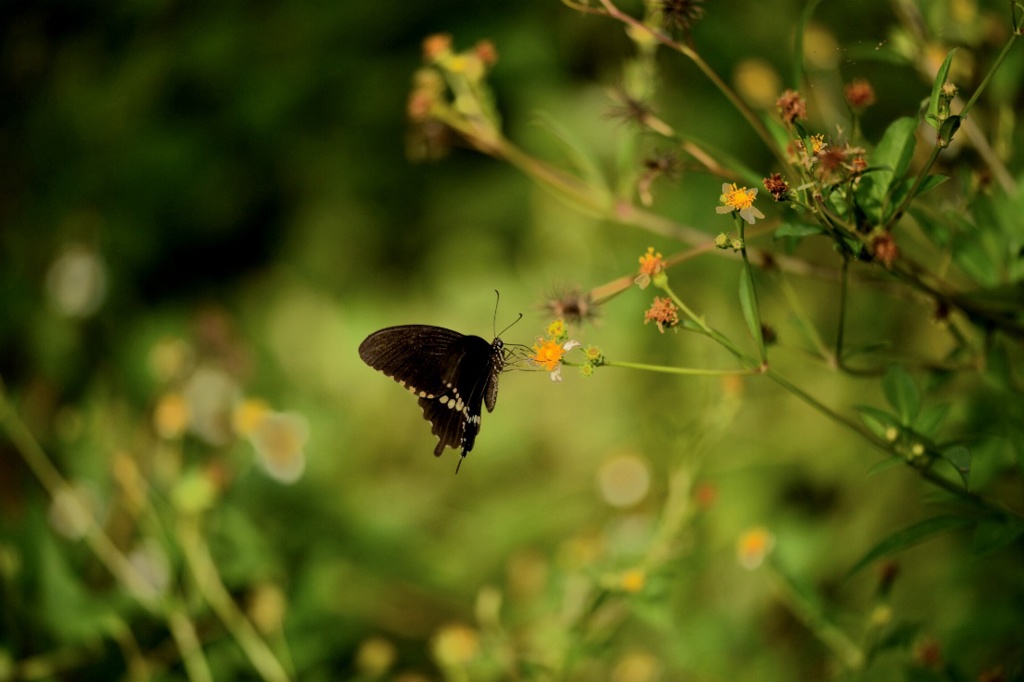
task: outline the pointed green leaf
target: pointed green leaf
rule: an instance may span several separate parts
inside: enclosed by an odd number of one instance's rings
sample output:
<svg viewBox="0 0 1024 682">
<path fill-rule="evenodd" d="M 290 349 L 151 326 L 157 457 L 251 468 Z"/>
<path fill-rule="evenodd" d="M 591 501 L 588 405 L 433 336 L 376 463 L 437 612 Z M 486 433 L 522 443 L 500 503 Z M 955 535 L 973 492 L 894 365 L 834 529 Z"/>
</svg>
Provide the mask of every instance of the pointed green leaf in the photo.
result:
<svg viewBox="0 0 1024 682">
<path fill-rule="evenodd" d="M 958 48 L 953 48 L 947 55 L 934 80 L 928 110 L 926 115 L 926 119 L 929 125 L 938 130 L 940 125 L 938 117 L 938 110 L 942 87 L 947 81 L 952 60 Z"/>
<path fill-rule="evenodd" d="M 866 476 L 871 476 L 886 470 L 902 464 L 906 464 L 906 460 L 901 458 L 893 457 L 889 457 L 877 463 L 870 468 L 866 474 Z"/>
<path fill-rule="evenodd" d="M 875 407 L 863 405 L 857 405 L 853 407 L 860 413 L 862 421 L 880 438 L 886 439 L 888 429 L 900 429 L 900 421 L 896 416 Z"/>
<path fill-rule="evenodd" d="M 948 413 L 951 406 L 951 403 L 940 403 L 924 409 L 915 421 L 914 426 L 917 431 L 925 435 L 932 435 L 941 424 Z"/>
<path fill-rule="evenodd" d="M 597 191 L 603 196 L 611 196 L 612 191 L 606 178 L 599 165 L 592 157 L 590 149 L 584 144 L 567 128 L 553 118 L 545 114 L 537 114 L 537 123 L 561 142 L 569 161 L 589 187 Z"/>
<path fill-rule="evenodd" d="M 941 457 L 952 465 L 957 471 L 963 481 L 965 487 L 969 489 L 969 477 L 972 458 L 971 453 L 967 447 L 962 445 L 954 445 L 954 446 L 946 448 L 940 453 Z"/>
<path fill-rule="evenodd" d="M 891 189 L 903 176 L 911 160 L 915 145 L 914 135 L 917 124 L 916 118 L 903 117 L 895 120 L 887 129 L 877 147 L 871 155 L 872 168 L 878 167 L 877 171 L 864 175 L 857 193 L 858 203 L 872 221 L 876 223 L 881 223 L 886 213 L 895 203 L 888 200 Z"/>
<path fill-rule="evenodd" d="M 877 544 L 858 561 L 845 575 L 846 581 L 870 564 L 878 559 L 895 554 L 904 549 L 921 543 L 934 536 L 948 531 L 966 527 L 974 523 L 971 519 L 961 516 L 937 516 L 925 520 L 893 533 Z"/>
<path fill-rule="evenodd" d="M 741 270 L 739 294 L 742 311 L 749 331 L 757 343 L 761 359 L 765 359 L 766 354 L 765 345 L 757 301 L 756 293 L 748 265 L 744 262 L 744 266 Z"/>
<path fill-rule="evenodd" d="M 976 528 L 972 540 L 972 551 L 976 557 L 990 553 L 1012 543 L 1024 533 L 1024 524 L 1007 518 L 990 518 L 980 521 Z"/>
<path fill-rule="evenodd" d="M 913 186 L 915 178 L 911 177 L 907 177 L 896 183 L 890 195 L 889 202 L 894 205 L 897 205 L 903 201 Z M 926 192 L 942 184 L 949 179 L 947 175 L 929 174 L 921 183 L 918 187 L 914 195 L 915 199 L 919 197 Z"/>
<path fill-rule="evenodd" d="M 883 379 L 883 386 L 888 402 L 896 411 L 899 416 L 901 424 L 905 426 L 911 425 L 919 414 L 921 397 L 919 390 L 910 374 L 900 365 L 895 364 L 890 366 Z"/>
</svg>

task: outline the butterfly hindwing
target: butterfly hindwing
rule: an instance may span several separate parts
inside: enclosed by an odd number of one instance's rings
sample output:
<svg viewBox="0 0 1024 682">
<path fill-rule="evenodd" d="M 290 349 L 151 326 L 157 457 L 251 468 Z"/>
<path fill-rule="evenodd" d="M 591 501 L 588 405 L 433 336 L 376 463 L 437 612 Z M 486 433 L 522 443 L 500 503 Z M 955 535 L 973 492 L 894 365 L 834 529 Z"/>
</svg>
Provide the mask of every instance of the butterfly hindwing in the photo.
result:
<svg viewBox="0 0 1024 682">
<path fill-rule="evenodd" d="M 422 325 L 409 325 L 381 330 L 372 334 L 360 345 L 359 354 L 368 365 L 385 373 L 417 396 L 425 418 L 431 423 L 432 433 L 439 438 L 434 454 L 441 455 L 445 447 L 461 448 L 463 458 L 472 448 L 480 428 L 482 407 L 485 403 L 488 411 L 493 411 L 497 399 L 498 377 L 504 365 L 503 344 L 499 338 L 490 343 L 479 337 L 463 335 L 445 328 Z"/>
</svg>

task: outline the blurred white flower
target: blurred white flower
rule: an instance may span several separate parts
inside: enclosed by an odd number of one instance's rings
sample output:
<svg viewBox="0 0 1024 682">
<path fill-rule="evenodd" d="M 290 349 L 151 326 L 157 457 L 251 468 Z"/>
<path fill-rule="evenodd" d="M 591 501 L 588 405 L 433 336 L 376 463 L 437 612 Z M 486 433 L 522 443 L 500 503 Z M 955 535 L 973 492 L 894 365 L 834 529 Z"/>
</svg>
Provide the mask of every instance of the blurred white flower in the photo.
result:
<svg viewBox="0 0 1024 682">
<path fill-rule="evenodd" d="M 225 371 L 201 366 L 190 377 L 182 392 L 188 409 L 190 431 L 210 445 L 217 446 L 227 443 L 232 435 L 232 414 L 241 392 L 235 381 Z"/>
<path fill-rule="evenodd" d="M 51 265 L 46 276 L 46 290 L 55 308 L 64 316 L 74 318 L 83 318 L 94 314 L 101 306 L 106 296 L 107 288 L 107 270 L 105 264 L 95 250 L 83 245 L 76 244 L 67 246 Z"/>
<path fill-rule="evenodd" d="M 130 551 L 127 558 L 130 563 L 145 582 L 137 587 L 138 592 L 135 596 L 142 600 L 148 601 L 158 599 L 166 590 L 170 581 L 170 566 L 169 561 L 162 547 L 154 540 L 146 539 Z"/>
<path fill-rule="evenodd" d="M 83 484 L 77 483 L 59 488 L 51 500 L 48 516 L 51 527 L 59 534 L 69 539 L 78 540 L 85 536 L 98 517 L 100 506 L 99 499 L 95 491 Z"/>
<path fill-rule="evenodd" d="M 651 478 L 647 461 L 638 455 L 624 454 L 609 459 L 600 466 L 597 473 L 597 485 L 603 499 L 612 506 L 620 508 L 630 507 L 641 501 L 648 494 Z"/>
<path fill-rule="evenodd" d="M 304 448 L 309 436 L 308 422 L 300 415 L 292 413 L 272 412 L 262 418 L 251 433 L 250 438 L 257 455 L 258 462 L 271 477 L 283 483 L 292 483 L 299 479 L 304 471 L 306 462 Z"/>
</svg>

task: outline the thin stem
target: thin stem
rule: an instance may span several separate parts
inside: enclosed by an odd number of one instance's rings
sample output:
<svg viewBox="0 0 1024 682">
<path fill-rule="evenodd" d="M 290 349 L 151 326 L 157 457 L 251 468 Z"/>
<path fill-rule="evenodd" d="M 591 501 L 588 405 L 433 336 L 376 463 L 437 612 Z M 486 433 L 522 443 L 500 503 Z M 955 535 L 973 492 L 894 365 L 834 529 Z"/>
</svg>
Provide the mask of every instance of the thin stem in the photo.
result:
<svg viewBox="0 0 1024 682">
<path fill-rule="evenodd" d="M 626 368 L 647 371 L 674 374 L 701 376 L 748 376 L 763 373 L 760 368 L 748 368 L 744 369 L 720 370 L 700 368 L 687 368 L 671 366 L 655 365 L 623 361 L 613 361 L 605 360 L 601 366 Z"/>
<path fill-rule="evenodd" d="M 137 570 L 100 526 L 91 511 L 81 500 L 48 457 L 38 442 L 18 415 L 10 401 L 4 382 L 0 377 L 0 425 L 7 434 L 15 448 L 52 500 L 60 496 L 69 505 L 76 521 L 84 524 L 83 540 L 93 553 L 114 577 L 148 612 L 159 613 L 156 603 L 141 596 L 153 593 L 151 585 Z"/>
<path fill-rule="evenodd" d="M 937 144 L 935 144 L 927 161 L 921 168 L 916 175 L 913 185 L 904 197 L 896 209 L 881 228 L 888 231 L 902 216 L 910 202 L 914 199 L 920 186 L 937 159 L 943 149 Z"/>
<path fill-rule="evenodd" d="M 753 275 L 747 252 L 745 234 L 746 221 L 739 216 L 734 214 L 738 229 L 741 246 L 740 250 L 745 276 L 749 284 L 750 298 L 749 304 L 752 317 L 750 333 L 754 336 L 757 343 L 760 360 L 762 365 L 767 364 L 767 350 L 764 337 L 756 288 L 753 281 Z"/>
<path fill-rule="evenodd" d="M 763 366 L 761 362 L 745 354 L 728 338 L 708 325 L 702 316 L 697 316 L 675 293 L 668 284 L 666 279 L 657 286 L 667 293 L 675 304 L 699 329 L 703 333 L 723 346 L 741 362 L 749 367 L 756 368 Z"/>
<path fill-rule="evenodd" d="M 848 296 L 849 262 L 849 257 L 844 251 L 841 255 L 842 259 L 840 285 L 839 316 L 836 337 L 834 356 L 834 361 L 838 367 L 843 367 L 844 343 Z"/>
<path fill-rule="evenodd" d="M 610 0 L 599 0 L 609 16 L 637 30 L 645 32 L 667 47 L 689 58 L 728 100 L 747 122 L 785 169 L 789 169 L 790 165 L 769 131 L 755 114 L 743 101 L 691 47 L 675 41 L 644 23 L 618 9 Z"/>
<path fill-rule="evenodd" d="M 187 676 L 194 682 L 213 682 L 213 677 L 203 652 L 195 627 L 181 606 L 174 606 L 167 615 L 167 619 L 170 631 L 181 654 Z"/>
<path fill-rule="evenodd" d="M 888 447 L 876 438 L 866 427 L 835 411 L 797 386 L 774 370 L 770 368 L 764 375 L 807 404 L 830 419 L 842 425 L 867 440 L 874 445 L 889 452 Z"/>
<path fill-rule="evenodd" d="M 1008 54 L 1018 36 L 1017 32 L 1011 34 L 1006 44 L 978 87 L 976 88 L 971 97 L 961 110 L 959 116 L 966 117 L 969 111 L 973 106 L 981 94 L 986 88 L 993 75 L 997 71 Z"/>
<path fill-rule="evenodd" d="M 253 625 L 235 603 L 220 577 L 217 568 L 199 531 L 197 518 L 182 518 L 178 525 L 176 533 L 189 568 L 201 593 L 244 652 L 261 678 L 270 682 L 285 682 L 290 678 L 279 661 L 258 633 Z"/>
<path fill-rule="evenodd" d="M 820 609 L 811 604 L 807 597 L 802 594 L 789 577 L 772 562 L 765 564 L 766 575 L 781 599 L 788 608 L 821 642 L 825 644 L 842 663 L 850 670 L 858 670 L 863 667 L 865 660 L 864 653 L 846 633 L 826 618 Z"/>
</svg>

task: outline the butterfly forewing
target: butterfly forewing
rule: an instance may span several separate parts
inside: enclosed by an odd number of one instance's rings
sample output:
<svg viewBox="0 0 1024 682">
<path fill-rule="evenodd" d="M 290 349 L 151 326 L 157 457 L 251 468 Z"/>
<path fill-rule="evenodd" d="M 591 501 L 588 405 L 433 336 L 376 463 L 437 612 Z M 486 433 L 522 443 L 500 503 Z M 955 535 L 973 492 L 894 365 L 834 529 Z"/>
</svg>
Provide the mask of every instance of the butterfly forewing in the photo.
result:
<svg viewBox="0 0 1024 682">
<path fill-rule="evenodd" d="M 489 412 L 493 410 L 497 399 L 498 377 L 504 363 L 501 339 L 496 339 L 490 344 L 480 337 L 463 335 L 445 328 L 422 325 L 409 325 L 381 330 L 370 335 L 359 347 L 360 356 L 368 365 L 385 373 L 418 397 L 424 416 L 432 425 L 432 433 L 439 438 L 434 454 L 439 456 L 446 447 L 461 448 L 463 457 L 471 450 L 480 427 L 482 406 L 485 402 Z"/>
<path fill-rule="evenodd" d="M 443 374 L 446 370 L 454 347 L 465 335 L 445 328 L 423 325 L 406 325 L 379 330 L 366 338 L 359 347 L 359 355 L 369 366 L 382 372 L 421 397 L 437 394 L 443 385 Z"/>
</svg>

